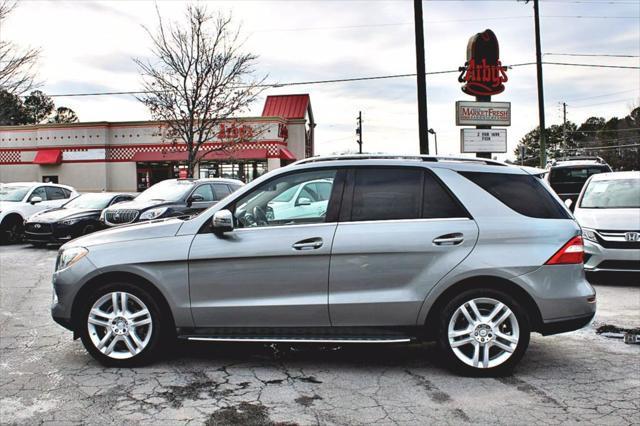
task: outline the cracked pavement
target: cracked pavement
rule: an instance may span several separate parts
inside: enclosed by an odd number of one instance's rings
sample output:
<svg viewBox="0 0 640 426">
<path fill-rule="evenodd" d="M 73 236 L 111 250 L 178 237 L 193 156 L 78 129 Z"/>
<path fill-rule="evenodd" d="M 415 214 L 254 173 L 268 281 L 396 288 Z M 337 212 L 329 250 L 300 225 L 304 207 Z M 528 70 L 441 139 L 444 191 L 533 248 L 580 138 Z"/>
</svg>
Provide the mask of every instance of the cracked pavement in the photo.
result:
<svg viewBox="0 0 640 426">
<path fill-rule="evenodd" d="M 71 333 L 54 323 L 50 316 L 51 289 L 50 280 L 56 253 L 54 249 L 35 249 L 24 245 L 0 246 L 0 424 L 209 424 L 287 425 L 296 424 L 521 424 L 628 424 L 640 422 L 640 345 L 630 345 L 595 334 L 595 327 L 604 323 L 630 328 L 640 326 L 640 285 L 598 284 L 598 311 L 595 324 L 577 332 L 545 337 L 533 334 L 528 351 L 512 376 L 497 379 L 457 377 L 442 367 L 434 344 L 351 346 L 177 343 L 166 359 L 149 367 L 133 369 L 107 369 L 95 362 Z"/>
</svg>

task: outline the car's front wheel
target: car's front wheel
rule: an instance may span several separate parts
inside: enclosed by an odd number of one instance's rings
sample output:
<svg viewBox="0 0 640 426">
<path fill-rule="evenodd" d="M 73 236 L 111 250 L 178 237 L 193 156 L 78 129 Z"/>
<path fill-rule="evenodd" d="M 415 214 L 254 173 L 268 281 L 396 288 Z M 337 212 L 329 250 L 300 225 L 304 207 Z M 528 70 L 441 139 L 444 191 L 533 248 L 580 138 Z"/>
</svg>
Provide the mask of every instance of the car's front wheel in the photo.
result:
<svg viewBox="0 0 640 426">
<path fill-rule="evenodd" d="M 439 344 L 447 362 L 455 370 L 464 374 L 493 376 L 510 373 L 513 368 L 524 354 L 529 343 L 530 331 L 529 320 L 525 310 L 515 299 L 503 292 L 491 289 L 475 289 L 464 292 L 451 300 L 443 309 L 439 326 Z"/>
<path fill-rule="evenodd" d="M 119 367 L 137 366 L 147 364 L 157 358 L 166 335 L 166 325 L 163 321 L 160 308 L 153 296 L 143 289 L 129 283 L 115 283 L 100 286 L 85 300 L 81 318 L 80 330 L 82 342 L 89 353 L 100 362 L 105 365 Z"/>
</svg>

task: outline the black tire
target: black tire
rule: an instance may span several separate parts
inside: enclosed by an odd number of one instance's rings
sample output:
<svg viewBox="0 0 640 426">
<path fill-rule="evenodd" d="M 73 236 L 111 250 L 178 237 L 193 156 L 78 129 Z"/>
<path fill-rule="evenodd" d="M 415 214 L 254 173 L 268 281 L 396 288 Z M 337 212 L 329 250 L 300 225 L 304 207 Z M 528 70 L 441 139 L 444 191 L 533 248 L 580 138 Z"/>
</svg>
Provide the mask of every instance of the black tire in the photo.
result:
<svg viewBox="0 0 640 426">
<path fill-rule="evenodd" d="M 530 321 L 526 311 L 514 298 L 502 291 L 488 288 L 479 288 L 465 291 L 454 297 L 444 306 L 439 317 L 438 328 L 438 346 L 448 367 L 457 373 L 467 376 L 486 376 L 493 377 L 511 374 L 516 364 L 520 361 L 527 349 L 530 338 Z M 460 306 L 477 298 L 487 298 L 496 300 L 502 303 L 513 312 L 519 329 L 519 339 L 510 357 L 500 364 L 489 368 L 483 368 L 475 367 L 464 362 L 457 356 L 450 344 L 448 331 L 450 321 Z"/>
<path fill-rule="evenodd" d="M 0 242 L 3 244 L 10 244 L 17 243 L 22 241 L 24 236 L 24 232 L 23 219 L 16 215 L 11 215 L 5 219 L 0 227 Z"/>
<path fill-rule="evenodd" d="M 161 356 L 171 333 L 172 326 L 167 319 L 169 315 L 163 314 L 160 303 L 147 291 L 138 285 L 125 282 L 101 284 L 82 301 L 83 305 L 79 312 L 80 316 L 76 323 L 83 344 L 87 351 L 98 361 L 102 364 L 109 367 L 136 367 L 150 364 Z M 101 352 L 93 342 L 89 332 L 88 321 L 90 311 L 93 305 L 102 297 L 113 292 L 125 292 L 136 297 L 142 301 L 150 313 L 151 325 L 150 338 L 144 349 L 132 357 L 124 359 L 115 359 Z"/>
</svg>

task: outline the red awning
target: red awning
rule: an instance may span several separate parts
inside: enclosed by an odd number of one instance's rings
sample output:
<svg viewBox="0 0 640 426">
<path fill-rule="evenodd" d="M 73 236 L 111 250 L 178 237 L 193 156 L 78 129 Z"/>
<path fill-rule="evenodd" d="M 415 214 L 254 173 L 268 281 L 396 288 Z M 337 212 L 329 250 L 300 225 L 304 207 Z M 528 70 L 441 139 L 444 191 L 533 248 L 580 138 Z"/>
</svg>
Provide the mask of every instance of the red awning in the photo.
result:
<svg viewBox="0 0 640 426">
<path fill-rule="evenodd" d="M 267 149 L 241 149 L 243 150 L 213 151 L 205 154 L 202 159 L 205 160 L 240 160 L 263 159 L 267 159 Z M 160 152 L 139 152 L 134 154 L 133 161 L 140 162 L 152 162 L 175 161 L 187 161 L 188 156 L 186 151 L 180 152 L 168 152 L 164 153 Z"/>
<path fill-rule="evenodd" d="M 296 160 L 296 158 L 288 149 L 284 148 L 280 148 L 280 153 L 279 157 L 280 159 L 291 160 Z"/>
<path fill-rule="evenodd" d="M 302 119 L 306 117 L 307 110 L 309 106 L 310 99 L 308 94 L 300 94 L 298 95 L 275 95 L 267 96 L 262 115 L 264 117 L 280 117 L 288 119 Z"/>
<path fill-rule="evenodd" d="M 34 164 L 38 164 L 51 165 L 60 164 L 62 161 L 62 151 L 54 149 L 49 149 L 47 150 L 39 150 L 36 155 L 33 161 Z"/>
</svg>

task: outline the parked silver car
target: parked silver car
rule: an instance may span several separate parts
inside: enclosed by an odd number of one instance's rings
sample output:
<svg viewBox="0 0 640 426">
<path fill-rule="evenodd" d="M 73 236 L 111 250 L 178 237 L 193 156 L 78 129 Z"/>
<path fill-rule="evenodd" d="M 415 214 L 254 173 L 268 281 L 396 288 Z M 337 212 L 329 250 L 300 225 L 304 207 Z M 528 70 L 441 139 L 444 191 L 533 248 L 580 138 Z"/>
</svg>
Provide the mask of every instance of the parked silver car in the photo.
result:
<svg viewBox="0 0 640 426">
<path fill-rule="evenodd" d="M 108 366 L 142 365 L 163 354 L 162 347 L 175 336 L 185 340 L 212 341 L 382 343 L 437 340 L 448 363 L 457 370 L 473 374 L 499 374 L 507 372 L 521 359 L 528 345 L 530 331 L 550 334 L 577 329 L 590 322 L 595 312 L 595 292 L 584 278 L 581 230 L 568 211 L 542 180 L 523 169 L 487 160 L 420 157 L 351 156 L 307 159 L 269 173 L 243 187 L 196 217 L 186 219 L 172 218 L 111 229 L 74 240 L 60 248 L 53 280 L 52 318 L 75 333 L 94 357 Z M 332 182 L 327 208 L 316 215 L 288 215 L 286 219 L 269 218 L 268 203 L 291 188 L 312 181 Z"/>
<path fill-rule="evenodd" d="M 574 214 L 582 229 L 585 242 L 585 270 L 596 272 L 640 272 L 640 171 L 605 173 L 594 175 L 587 181 L 576 204 Z"/>
</svg>

